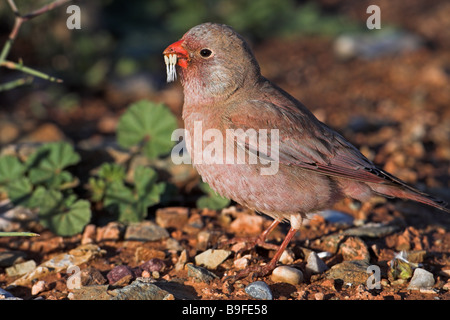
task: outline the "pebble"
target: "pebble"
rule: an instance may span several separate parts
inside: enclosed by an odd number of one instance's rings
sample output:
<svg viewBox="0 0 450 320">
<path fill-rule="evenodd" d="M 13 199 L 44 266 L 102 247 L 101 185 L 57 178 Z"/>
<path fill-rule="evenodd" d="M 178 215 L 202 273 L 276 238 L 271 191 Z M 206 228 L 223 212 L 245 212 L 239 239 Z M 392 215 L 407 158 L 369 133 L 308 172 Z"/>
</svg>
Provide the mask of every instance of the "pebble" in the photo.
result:
<svg viewBox="0 0 450 320">
<path fill-rule="evenodd" d="M 416 268 L 414 271 L 413 275 L 408 286 L 408 289 L 413 290 L 417 290 L 431 288 L 435 283 L 435 281 L 432 273 L 424 269 L 420 268 Z"/>
<path fill-rule="evenodd" d="M 340 280 L 347 284 L 348 283 L 356 285 L 361 284 L 365 284 L 370 274 L 366 272 L 369 265 L 368 261 L 360 260 L 355 260 L 353 261 L 344 261 L 331 267 L 331 269 L 326 272 L 327 277 L 336 280 Z"/>
<path fill-rule="evenodd" d="M 201 251 L 205 251 L 206 250 L 211 239 L 211 233 L 208 231 L 200 231 L 197 235 L 197 244 L 196 246 L 197 250 Z"/>
<path fill-rule="evenodd" d="M 19 263 L 24 261 L 22 260 L 26 257 L 26 253 L 21 251 L 2 251 L 4 252 L 0 252 L 0 267 L 9 267 L 13 265 Z"/>
<path fill-rule="evenodd" d="M 169 237 L 169 234 L 165 228 L 163 228 L 156 224 L 150 221 L 143 221 L 143 222 L 131 224 L 127 227 L 124 238 L 126 240 L 149 241 L 155 241 L 164 239 Z"/>
<path fill-rule="evenodd" d="M 392 225 L 388 225 L 380 223 L 369 223 L 359 227 L 355 228 L 351 228 L 344 231 L 343 234 L 351 236 L 364 237 L 376 238 L 380 238 L 388 235 L 393 233 L 398 230 L 398 226 Z"/>
<path fill-rule="evenodd" d="M 233 263 L 235 268 L 238 270 L 242 270 L 248 267 L 249 261 L 249 260 L 251 257 L 251 255 L 247 255 L 242 257 L 241 258 L 235 259 Z"/>
<path fill-rule="evenodd" d="M 263 229 L 264 218 L 259 215 L 252 215 L 245 213 L 240 213 L 237 217 L 230 225 L 230 230 L 232 233 L 241 234 L 257 235 L 261 233 Z"/>
<path fill-rule="evenodd" d="M 24 275 L 36 269 L 36 264 L 34 260 L 28 260 L 28 261 L 21 263 L 16 264 L 10 267 L 6 268 L 6 271 L 7 275 L 11 277 Z"/>
<path fill-rule="evenodd" d="M 188 259 L 187 250 L 183 250 L 180 255 L 175 265 L 175 269 L 176 271 L 180 271 L 183 270 L 184 267 L 187 262 Z"/>
<path fill-rule="evenodd" d="M 39 280 L 46 275 L 59 272 L 65 270 L 70 267 L 77 266 L 87 262 L 105 253 L 106 252 L 96 245 L 92 244 L 88 244 L 86 245 L 81 245 L 71 250 L 67 253 L 61 253 L 51 259 L 46 261 L 41 264 L 31 272 L 28 273 L 11 283 L 10 286 L 26 286 L 36 279 Z"/>
<path fill-rule="evenodd" d="M 14 298 L 14 295 L 7 291 L 1 288 L 0 289 L 0 300 L 2 300 L 6 298 Z"/>
<path fill-rule="evenodd" d="M 288 248 L 289 249 L 284 250 L 279 260 L 280 263 L 283 264 L 291 264 L 294 262 L 295 258 L 295 256 L 292 250 Z"/>
<path fill-rule="evenodd" d="M 164 270 L 166 266 L 163 260 L 157 258 L 153 258 L 140 265 L 139 268 L 140 270 L 144 270 L 149 272 L 151 273 L 156 271 L 159 272 Z"/>
<path fill-rule="evenodd" d="M 224 261 L 230 256 L 231 252 L 232 251 L 226 250 L 222 250 L 220 249 L 218 250 L 209 249 L 195 256 L 195 261 L 196 265 L 201 265 L 209 269 L 215 269 Z"/>
<path fill-rule="evenodd" d="M 135 275 L 135 274 L 131 268 L 125 265 L 118 265 L 120 266 L 115 266 L 112 270 L 108 272 L 107 277 L 109 284 L 113 285 L 119 285 L 127 283 L 136 276 Z"/>
<path fill-rule="evenodd" d="M 189 264 L 186 264 L 188 272 L 188 274 L 187 272 L 188 277 L 192 277 L 201 282 L 204 282 L 209 283 L 215 279 L 218 279 L 218 276 L 206 269 L 202 267 L 195 266 L 191 263 L 187 263 Z"/>
<path fill-rule="evenodd" d="M 94 242 L 96 237 L 96 226 L 93 224 L 89 224 L 85 226 L 81 241 L 81 244 L 89 244 Z"/>
<path fill-rule="evenodd" d="M 294 285 L 296 285 L 302 282 L 304 277 L 302 271 L 298 269 L 292 267 L 286 266 L 279 266 L 273 270 L 271 277 L 271 280 L 275 282 L 281 282 L 288 283 Z"/>
<path fill-rule="evenodd" d="M 136 263 L 139 263 L 143 261 L 147 261 L 153 258 L 164 259 L 165 257 L 165 252 L 163 251 L 148 248 L 141 246 L 137 248 L 136 247 L 135 255 L 135 259 Z"/>
<path fill-rule="evenodd" d="M 314 274 L 319 274 L 324 272 L 329 269 L 327 265 L 321 260 L 316 252 L 311 252 L 308 257 L 306 266 L 306 270 Z"/>
<path fill-rule="evenodd" d="M 106 283 L 107 281 L 100 271 L 97 269 L 92 267 L 88 267 L 81 270 L 80 275 L 81 285 L 83 286 L 98 285 L 102 285 Z"/>
<path fill-rule="evenodd" d="M 96 238 L 96 242 L 107 241 L 116 241 L 120 240 L 122 236 L 125 229 L 125 226 L 119 222 L 109 222 L 106 226 L 98 228 L 97 227 Z"/>
<path fill-rule="evenodd" d="M 173 295 L 167 291 L 160 288 L 156 285 L 152 283 L 154 280 L 150 278 L 138 278 L 129 285 L 123 288 L 113 290 L 108 294 L 112 295 L 111 300 L 173 300 L 175 299 Z"/>
<path fill-rule="evenodd" d="M 349 214 L 334 210 L 325 210 L 318 213 L 318 215 L 322 216 L 327 222 L 332 223 L 346 225 L 352 225 L 354 220 L 354 218 L 350 215 Z"/>
<path fill-rule="evenodd" d="M 168 207 L 164 208 L 161 208 L 156 211 L 156 218 L 155 220 L 158 225 L 163 228 L 167 228 L 182 229 L 184 225 L 188 222 L 189 214 L 189 209 L 185 207 Z"/>
<path fill-rule="evenodd" d="M 349 260 L 347 261 L 356 260 L 363 260 L 369 262 L 370 260 L 370 254 L 367 246 L 361 238 L 357 237 L 348 237 L 339 247 L 339 252 L 342 256 L 344 260 Z"/>
<path fill-rule="evenodd" d="M 32 286 L 31 293 L 32 295 L 36 295 L 42 292 L 46 289 L 46 282 L 42 280 L 41 280 L 37 282 Z"/>
<path fill-rule="evenodd" d="M 265 300 L 272 300 L 273 298 L 272 293 L 269 287 L 265 282 L 261 281 L 257 281 L 250 284 L 246 287 L 245 288 L 245 292 L 252 297 L 256 299 Z"/>
</svg>

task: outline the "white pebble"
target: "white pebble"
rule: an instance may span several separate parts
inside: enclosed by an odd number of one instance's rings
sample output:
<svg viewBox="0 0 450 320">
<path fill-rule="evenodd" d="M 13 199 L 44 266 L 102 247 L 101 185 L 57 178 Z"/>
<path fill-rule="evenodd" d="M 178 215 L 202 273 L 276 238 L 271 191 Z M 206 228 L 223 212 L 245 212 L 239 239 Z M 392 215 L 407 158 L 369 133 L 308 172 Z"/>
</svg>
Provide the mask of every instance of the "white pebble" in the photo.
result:
<svg viewBox="0 0 450 320">
<path fill-rule="evenodd" d="M 31 291 L 32 295 L 36 295 L 40 293 L 45 290 L 45 288 L 46 282 L 42 280 L 40 281 L 39 281 L 32 286 L 32 290 Z"/>
<path fill-rule="evenodd" d="M 292 267 L 284 266 L 279 266 L 273 270 L 271 277 L 272 281 L 277 282 L 282 282 L 291 284 L 296 285 L 302 282 L 303 280 L 303 274 L 301 270 Z"/>
</svg>

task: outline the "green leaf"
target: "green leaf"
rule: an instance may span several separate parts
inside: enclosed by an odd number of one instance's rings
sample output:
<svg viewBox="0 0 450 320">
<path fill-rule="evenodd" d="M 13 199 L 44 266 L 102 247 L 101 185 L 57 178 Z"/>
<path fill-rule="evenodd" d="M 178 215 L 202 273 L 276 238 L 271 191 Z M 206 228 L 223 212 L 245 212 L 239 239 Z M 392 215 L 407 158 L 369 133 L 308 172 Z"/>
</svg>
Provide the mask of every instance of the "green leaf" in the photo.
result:
<svg viewBox="0 0 450 320">
<path fill-rule="evenodd" d="M 71 174 L 63 169 L 69 166 L 77 164 L 80 160 L 80 156 L 75 152 L 70 144 L 63 142 L 47 143 L 40 147 L 35 153 L 31 155 L 27 161 L 27 165 L 30 169 L 29 174 L 30 181 L 34 184 L 44 184 L 49 187 L 55 188 L 65 183 L 71 182 L 73 178 Z"/>
<path fill-rule="evenodd" d="M 220 210 L 226 207 L 230 204 L 230 200 L 226 198 L 216 195 L 214 196 L 203 196 L 198 199 L 196 203 L 197 207 L 200 208 L 207 208 L 213 210 Z"/>
<path fill-rule="evenodd" d="M 202 182 L 199 186 L 200 189 L 208 195 L 206 195 L 201 197 L 197 200 L 196 204 L 198 208 L 206 208 L 214 210 L 218 210 L 222 209 L 226 207 L 230 204 L 230 200 L 217 194 L 207 183 Z"/>
<path fill-rule="evenodd" d="M 21 205 L 29 208 L 32 195 L 33 187 L 30 181 L 26 177 L 22 177 L 12 181 L 8 184 L 6 188 L 8 196 L 11 202 L 12 202 L 16 205 Z"/>
<path fill-rule="evenodd" d="M 134 186 L 130 187 L 126 186 L 122 181 L 115 181 L 106 185 L 104 196 L 104 204 L 106 209 L 116 215 L 119 221 L 128 223 L 142 221 L 147 215 L 147 208 L 160 202 L 160 198 L 165 189 L 165 183 L 156 183 L 157 177 L 157 173 L 151 168 L 140 166 L 138 166 L 135 171 L 134 176 Z"/>
<path fill-rule="evenodd" d="M 177 127 L 177 122 L 175 117 L 165 105 L 161 104 L 156 104 L 148 101 L 142 100 L 131 105 L 128 109 L 122 116 L 119 121 L 117 131 L 118 142 L 122 147 L 129 148 L 133 146 L 140 145 L 144 154 L 150 158 L 156 158 L 161 155 L 169 153 L 175 143 L 170 139 L 173 132 Z"/>
<path fill-rule="evenodd" d="M 47 190 L 43 187 L 38 187 L 33 194 L 33 204 L 39 207 L 39 212 L 40 222 L 43 226 L 48 228 L 55 233 L 62 236 L 68 236 L 80 233 L 89 222 L 91 218 L 91 214 L 90 203 L 85 200 L 77 200 L 75 195 L 71 195 L 65 198 L 61 192 L 56 190 Z"/>
<path fill-rule="evenodd" d="M 125 179 L 126 175 L 125 168 L 122 166 L 118 164 L 114 163 L 104 163 L 100 168 L 98 174 L 99 177 L 109 182 L 117 181 Z"/>
<path fill-rule="evenodd" d="M 0 185 L 4 185 L 9 183 L 19 178 L 24 174 L 25 170 L 25 166 L 21 163 L 17 157 L 9 155 L 0 157 Z"/>
</svg>

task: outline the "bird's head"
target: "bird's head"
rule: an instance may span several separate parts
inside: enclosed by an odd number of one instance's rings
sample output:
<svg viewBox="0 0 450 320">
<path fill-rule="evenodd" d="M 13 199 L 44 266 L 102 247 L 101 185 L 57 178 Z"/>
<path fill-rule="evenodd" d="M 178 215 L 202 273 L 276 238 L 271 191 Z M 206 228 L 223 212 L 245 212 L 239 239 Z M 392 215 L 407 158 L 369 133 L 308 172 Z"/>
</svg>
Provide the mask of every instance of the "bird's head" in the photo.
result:
<svg viewBox="0 0 450 320">
<path fill-rule="evenodd" d="M 253 54 L 245 40 L 232 28 L 225 25 L 209 23 L 204 23 L 191 29 L 178 41 L 167 47 L 163 52 L 167 68 L 169 82 L 176 78 L 176 72 L 175 65 L 179 66 L 178 72 L 187 95 L 186 89 L 197 91 L 193 94 L 200 94 L 206 96 L 225 96 L 230 94 L 245 83 L 249 79 L 257 79 L 260 74 L 259 66 Z"/>
</svg>

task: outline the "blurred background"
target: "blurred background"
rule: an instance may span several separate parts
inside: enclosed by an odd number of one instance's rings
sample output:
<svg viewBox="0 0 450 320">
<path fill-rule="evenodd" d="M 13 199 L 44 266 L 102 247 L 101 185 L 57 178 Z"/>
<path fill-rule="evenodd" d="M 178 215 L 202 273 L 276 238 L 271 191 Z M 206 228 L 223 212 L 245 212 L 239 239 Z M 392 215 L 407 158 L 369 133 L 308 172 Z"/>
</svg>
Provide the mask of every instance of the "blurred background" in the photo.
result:
<svg viewBox="0 0 450 320">
<path fill-rule="evenodd" d="M 450 150 L 450 2 L 443 0 L 380 1 L 338 0 L 305 1 L 285 0 L 232 1 L 224 0 L 137 0 L 133 1 L 104 0 L 100 1 L 74 1 L 81 8 L 81 30 L 69 30 L 66 26 L 66 5 L 28 21 L 22 27 L 8 57 L 12 61 L 22 61 L 25 65 L 62 79 L 62 84 L 35 78 L 31 84 L 0 92 L 0 148 L 16 143 L 65 140 L 77 145 L 101 144 L 114 138 L 118 119 L 129 104 L 143 98 L 165 103 L 179 118 L 183 101 L 180 83 L 167 84 L 162 52 L 166 46 L 178 39 L 190 28 L 200 23 L 209 21 L 229 24 L 248 39 L 260 63 L 263 74 L 296 97 L 312 110 L 318 118 L 342 133 L 368 157 L 389 171 L 412 184 L 436 189 L 438 194 L 448 199 Z M 0 47 L 4 44 L 14 24 L 14 15 L 6 0 L 0 3 Z M 381 10 L 381 30 L 369 30 L 366 26 L 367 6 L 377 4 Z M 42 0 L 17 2 L 18 10 L 24 14 L 50 2 Z M 0 68 L 0 84 L 25 76 L 18 71 Z"/>
</svg>

